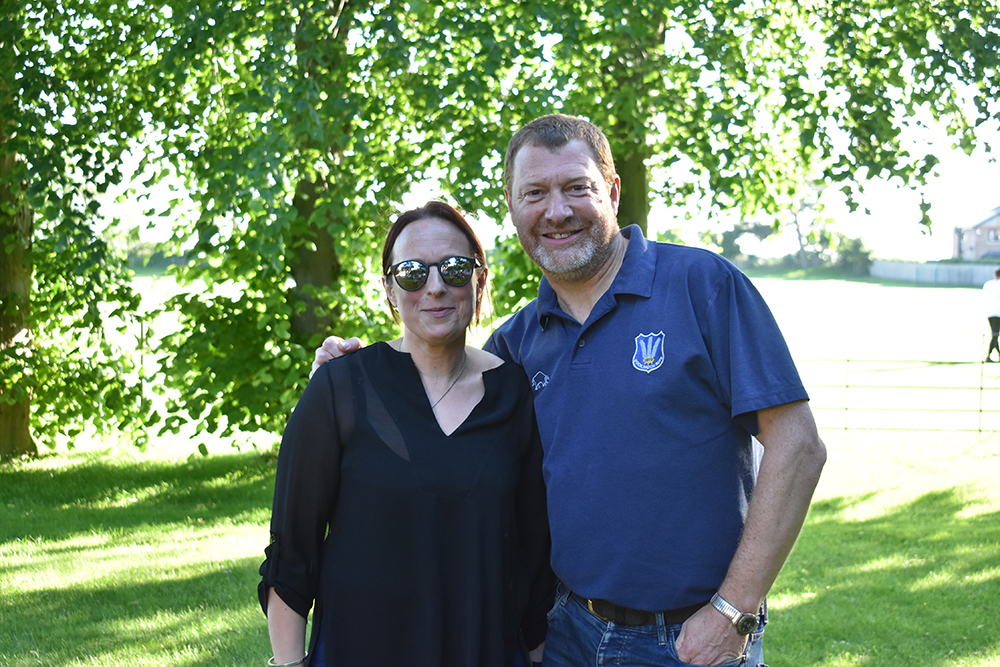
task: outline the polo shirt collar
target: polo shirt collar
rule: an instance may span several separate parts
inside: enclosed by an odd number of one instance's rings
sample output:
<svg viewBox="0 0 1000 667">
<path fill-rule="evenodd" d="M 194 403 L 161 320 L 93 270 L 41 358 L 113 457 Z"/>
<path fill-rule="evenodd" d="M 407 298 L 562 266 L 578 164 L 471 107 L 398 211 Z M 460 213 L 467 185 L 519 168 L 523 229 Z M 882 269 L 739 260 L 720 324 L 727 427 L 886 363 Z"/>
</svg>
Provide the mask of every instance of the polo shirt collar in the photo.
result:
<svg viewBox="0 0 1000 667">
<path fill-rule="evenodd" d="M 630 241 L 625 256 L 609 290 L 613 295 L 630 294 L 647 298 L 651 297 L 656 260 L 655 248 L 643 235 L 638 225 L 630 225 L 619 232 Z M 543 329 L 547 318 L 551 315 L 561 316 L 557 295 L 547 279 L 543 276 L 540 283 L 536 307 L 536 316 Z"/>
</svg>

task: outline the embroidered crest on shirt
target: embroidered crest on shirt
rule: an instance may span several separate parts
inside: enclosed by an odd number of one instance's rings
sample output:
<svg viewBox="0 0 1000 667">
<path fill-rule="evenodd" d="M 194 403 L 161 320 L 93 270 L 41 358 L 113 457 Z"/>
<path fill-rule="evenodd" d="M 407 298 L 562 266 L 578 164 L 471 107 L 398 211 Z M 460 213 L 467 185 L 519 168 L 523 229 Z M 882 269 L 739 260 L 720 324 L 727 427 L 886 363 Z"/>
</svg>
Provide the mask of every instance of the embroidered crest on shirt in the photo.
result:
<svg viewBox="0 0 1000 667">
<path fill-rule="evenodd" d="M 664 360 L 664 343 L 665 337 L 662 331 L 657 333 L 641 334 L 635 337 L 636 347 L 632 360 L 633 367 L 648 374 L 661 366 Z"/>
<path fill-rule="evenodd" d="M 539 370 L 532 378 L 530 382 L 532 387 L 536 391 L 538 391 L 546 386 L 549 382 L 549 377 L 545 374 Z"/>
</svg>

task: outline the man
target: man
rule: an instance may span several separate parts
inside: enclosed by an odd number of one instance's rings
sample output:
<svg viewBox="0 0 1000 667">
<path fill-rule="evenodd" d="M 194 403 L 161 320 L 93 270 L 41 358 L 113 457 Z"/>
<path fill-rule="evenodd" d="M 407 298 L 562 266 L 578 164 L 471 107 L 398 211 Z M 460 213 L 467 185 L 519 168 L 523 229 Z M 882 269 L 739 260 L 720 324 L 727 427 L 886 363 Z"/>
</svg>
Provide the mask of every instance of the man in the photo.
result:
<svg viewBox="0 0 1000 667">
<path fill-rule="evenodd" d="M 545 647 L 545 665 L 700 665 L 763 664 L 761 644 L 765 615 L 763 600 L 797 538 L 826 457 L 804 391 L 774 319 L 751 283 L 727 261 L 704 250 L 646 241 L 636 226 L 619 231 L 616 220 L 621 185 L 604 135 L 593 124 L 571 116 L 549 115 L 527 124 L 511 140 L 505 159 L 505 196 L 521 245 L 544 274 L 537 298 L 494 332 L 485 349 L 523 367 L 532 383 L 542 441 L 552 541 L 552 566 L 561 581 Z M 757 473 L 750 435 L 764 446 Z M 338 339 L 324 343 L 336 355 Z M 317 362 L 333 355 L 317 350 Z"/>
<path fill-rule="evenodd" d="M 985 282 L 983 288 L 984 305 L 991 332 L 991 337 L 985 362 L 994 362 L 992 354 L 995 349 L 1000 357 L 1000 344 L 998 340 L 1000 336 L 1000 265 L 994 270 L 994 278 Z"/>
</svg>

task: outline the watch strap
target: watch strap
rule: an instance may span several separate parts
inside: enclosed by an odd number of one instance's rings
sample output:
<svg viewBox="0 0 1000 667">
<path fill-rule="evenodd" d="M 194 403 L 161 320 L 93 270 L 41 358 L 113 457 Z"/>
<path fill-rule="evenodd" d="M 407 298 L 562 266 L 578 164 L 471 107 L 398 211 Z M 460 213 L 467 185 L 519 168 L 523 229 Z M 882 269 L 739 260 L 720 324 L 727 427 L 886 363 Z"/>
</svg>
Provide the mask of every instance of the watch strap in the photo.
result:
<svg viewBox="0 0 1000 667">
<path fill-rule="evenodd" d="M 743 614 L 740 610 L 726 601 L 716 592 L 711 599 L 711 605 L 728 618 L 735 624 Z"/>
<path fill-rule="evenodd" d="M 710 604 L 718 611 L 728 618 L 729 618 L 739 634 L 746 635 L 753 631 L 756 626 L 758 620 L 756 615 L 743 612 L 723 599 L 717 592 L 712 597 Z"/>
</svg>

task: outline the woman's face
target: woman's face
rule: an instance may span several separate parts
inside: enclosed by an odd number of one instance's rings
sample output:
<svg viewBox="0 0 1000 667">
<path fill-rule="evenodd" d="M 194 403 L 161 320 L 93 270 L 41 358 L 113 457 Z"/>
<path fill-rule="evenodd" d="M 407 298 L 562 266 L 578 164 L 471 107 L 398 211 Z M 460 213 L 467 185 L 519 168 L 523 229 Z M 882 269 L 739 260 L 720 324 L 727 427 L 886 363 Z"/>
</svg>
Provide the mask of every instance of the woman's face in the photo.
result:
<svg viewBox="0 0 1000 667">
<path fill-rule="evenodd" d="M 404 291 L 391 275 L 383 277 L 388 299 L 397 310 L 404 326 L 404 338 L 415 337 L 430 345 L 439 345 L 464 340 L 465 333 L 475 313 L 477 301 L 485 284 L 486 268 L 476 270 L 469 283 L 461 287 L 454 287 L 443 281 L 439 266 L 429 267 L 426 283 L 415 291 Z M 392 251 L 392 265 L 408 260 L 418 260 L 428 265 L 455 256 L 473 257 L 473 250 L 469 240 L 456 226 L 439 218 L 425 218 L 414 222 L 405 227 L 398 237 Z"/>
</svg>

